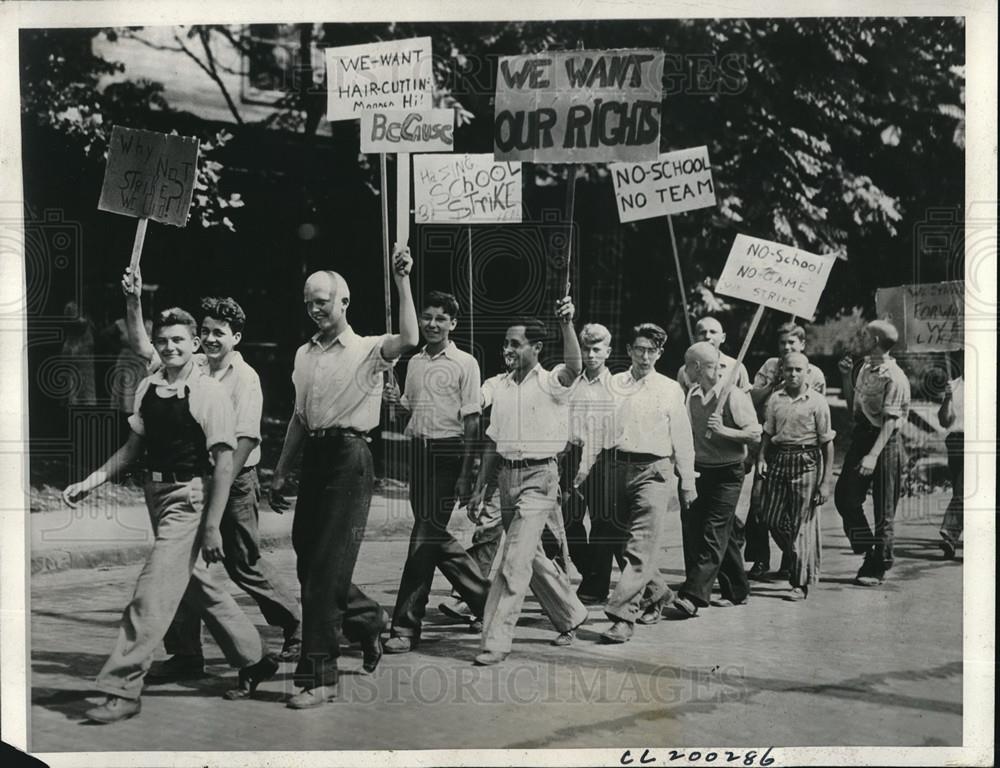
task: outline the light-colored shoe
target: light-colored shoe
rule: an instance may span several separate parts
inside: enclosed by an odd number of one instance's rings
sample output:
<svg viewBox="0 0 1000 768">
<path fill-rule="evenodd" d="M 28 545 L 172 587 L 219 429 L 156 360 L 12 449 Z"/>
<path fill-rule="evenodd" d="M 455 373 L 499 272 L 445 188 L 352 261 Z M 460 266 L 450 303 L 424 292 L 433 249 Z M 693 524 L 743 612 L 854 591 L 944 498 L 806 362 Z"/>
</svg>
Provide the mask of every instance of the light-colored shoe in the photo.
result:
<svg viewBox="0 0 1000 768">
<path fill-rule="evenodd" d="M 600 635 L 601 642 L 608 644 L 621 644 L 626 642 L 631 639 L 634 633 L 634 629 L 633 625 L 625 621 L 615 621 L 609 629 Z"/>
<path fill-rule="evenodd" d="M 560 633 L 556 638 L 551 641 L 551 645 L 559 647 L 567 647 L 573 644 L 576 636 L 575 630 L 568 630 L 570 631 Z"/>
<path fill-rule="evenodd" d="M 417 639 L 412 637 L 399 635 L 388 638 L 383 645 L 384 652 L 388 654 L 401 654 L 409 652 L 415 649 L 419 643 Z"/>
<path fill-rule="evenodd" d="M 508 652 L 504 652 L 484 651 L 477 655 L 474 660 L 474 664 L 478 666 L 490 666 L 498 664 L 504 661 L 508 657 Z"/>
<path fill-rule="evenodd" d="M 800 601 L 806 599 L 807 595 L 804 589 L 800 587 L 793 587 L 789 593 L 786 597 L 787 600 L 792 601 Z"/>
<path fill-rule="evenodd" d="M 439 610 L 446 615 L 452 618 L 460 620 L 470 621 L 475 618 L 474 613 L 465 601 L 455 598 L 447 602 L 439 604 Z"/>
<path fill-rule="evenodd" d="M 286 707 L 294 709 L 306 709 L 321 706 L 337 697 L 337 687 L 335 685 L 328 687 L 322 686 L 310 689 L 303 689 L 298 693 L 290 697 L 286 703 Z"/>
<path fill-rule="evenodd" d="M 88 720 L 103 724 L 109 724 L 136 716 L 141 712 L 141 703 L 139 699 L 129 699 L 113 695 L 108 695 L 104 703 L 86 711 L 85 716 Z"/>
</svg>

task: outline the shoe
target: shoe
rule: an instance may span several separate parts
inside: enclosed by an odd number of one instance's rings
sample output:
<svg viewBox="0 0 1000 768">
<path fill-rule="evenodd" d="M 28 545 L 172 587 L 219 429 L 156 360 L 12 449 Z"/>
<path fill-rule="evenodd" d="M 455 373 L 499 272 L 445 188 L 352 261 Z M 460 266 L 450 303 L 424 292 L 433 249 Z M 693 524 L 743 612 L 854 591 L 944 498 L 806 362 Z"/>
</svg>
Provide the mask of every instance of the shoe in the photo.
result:
<svg viewBox="0 0 1000 768">
<path fill-rule="evenodd" d="M 307 688 L 292 696 L 287 700 L 286 705 L 289 708 L 301 710 L 321 706 L 337 697 L 337 687 L 335 683 L 333 686 L 327 687 L 322 686 L 311 689 Z"/>
<path fill-rule="evenodd" d="M 603 643 L 610 644 L 621 644 L 627 642 L 634 635 L 634 629 L 633 625 L 625 621 L 615 621 L 609 629 L 601 634 L 600 638 Z"/>
<path fill-rule="evenodd" d="M 583 593 L 577 592 L 577 596 L 581 603 L 588 606 L 595 605 L 604 605 L 607 601 L 607 596 L 600 597 Z"/>
<path fill-rule="evenodd" d="M 161 662 L 148 673 L 145 681 L 149 684 L 160 684 L 197 679 L 205 677 L 204 658 L 200 655 L 188 655 L 176 654 Z"/>
<path fill-rule="evenodd" d="M 789 601 L 800 601 L 806 599 L 807 595 L 806 591 L 802 588 L 798 587 L 793 587 L 785 599 Z"/>
<path fill-rule="evenodd" d="M 298 627 L 296 627 L 295 633 L 291 636 L 286 638 L 281 650 L 277 656 L 280 661 L 289 662 L 295 662 L 299 660 L 301 648 L 301 638 L 297 635 Z"/>
<path fill-rule="evenodd" d="M 856 585 L 867 587 L 872 587 L 879 586 L 884 582 L 884 578 L 873 575 L 859 575 L 855 580 Z"/>
<path fill-rule="evenodd" d="M 551 641 L 551 645 L 561 647 L 566 647 L 572 645 L 576 636 L 575 630 L 571 630 L 560 633 L 556 638 Z"/>
<path fill-rule="evenodd" d="M 271 678 L 277 673 L 279 666 L 277 659 L 269 653 L 256 663 L 240 669 L 238 673 L 238 686 L 223 693 L 223 698 L 227 700 L 236 700 L 252 698 L 259 684 Z"/>
<path fill-rule="evenodd" d="M 699 608 L 690 600 L 686 597 L 678 596 L 674 601 L 673 606 L 686 616 L 688 618 L 692 618 L 696 616 Z"/>
<path fill-rule="evenodd" d="M 749 596 L 748 596 L 739 601 L 735 601 L 725 598 L 721 598 L 718 600 L 712 601 L 711 605 L 714 607 L 732 607 L 746 605 L 749 601 Z"/>
<path fill-rule="evenodd" d="M 141 703 L 139 699 L 130 699 L 112 695 L 108 695 L 104 703 L 86 711 L 85 716 L 88 720 L 104 724 L 109 724 L 136 716 L 141 712 Z"/>
<path fill-rule="evenodd" d="M 655 625 L 661 620 L 662 616 L 663 601 L 661 600 L 649 606 L 636 621 L 641 625 Z"/>
<path fill-rule="evenodd" d="M 481 634 L 483 630 L 483 620 L 480 618 L 474 618 L 469 624 L 469 632 L 475 634 Z"/>
<path fill-rule="evenodd" d="M 362 641 L 362 669 L 363 673 L 370 674 L 375 671 L 383 655 L 383 644 L 381 638 L 381 631 L 377 631 L 372 635 Z"/>
<path fill-rule="evenodd" d="M 474 660 L 474 664 L 478 666 L 490 666 L 498 664 L 504 661 L 510 653 L 504 652 L 484 651 L 477 655 Z"/>
<path fill-rule="evenodd" d="M 769 563 L 761 561 L 756 561 L 747 573 L 747 578 L 751 580 L 760 581 L 764 581 L 769 570 Z"/>
<path fill-rule="evenodd" d="M 949 539 L 942 534 L 942 541 L 940 542 L 940 546 L 944 554 L 944 559 L 950 560 L 955 558 L 957 549 L 955 544 Z"/>
<path fill-rule="evenodd" d="M 466 602 L 457 598 L 449 602 L 439 604 L 439 610 L 446 615 L 455 619 L 468 621 L 475 618 L 474 614 Z"/>
<path fill-rule="evenodd" d="M 384 652 L 390 654 L 400 654 L 409 652 L 415 649 L 419 645 L 419 640 L 413 636 L 393 635 L 383 645 Z"/>
</svg>

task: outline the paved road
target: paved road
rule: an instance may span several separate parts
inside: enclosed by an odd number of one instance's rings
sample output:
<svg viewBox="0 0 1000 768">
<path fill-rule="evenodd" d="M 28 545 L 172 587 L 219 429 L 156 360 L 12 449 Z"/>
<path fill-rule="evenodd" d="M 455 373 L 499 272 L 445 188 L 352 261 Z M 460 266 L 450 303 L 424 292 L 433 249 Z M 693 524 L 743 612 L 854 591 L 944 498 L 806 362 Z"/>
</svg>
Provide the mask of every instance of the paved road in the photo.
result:
<svg viewBox="0 0 1000 768">
<path fill-rule="evenodd" d="M 108 727 L 81 723 L 83 710 L 101 699 L 90 686 L 112 645 L 120 613 L 130 596 L 139 566 L 35 575 L 31 583 L 32 691 L 30 750 L 37 752 L 72 750 L 291 749 L 566 748 L 650 745 L 958 745 L 962 737 L 962 564 L 940 560 L 936 530 L 946 496 L 904 500 L 899 512 L 897 565 L 883 589 L 869 590 L 851 585 L 858 563 L 849 553 L 833 507 L 825 510 L 824 580 L 805 603 L 786 602 L 784 584 L 760 584 L 747 607 L 708 609 L 692 621 L 665 620 L 655 627 L 639 628 L 634 640 L 624 646 L 604 646 L 594 642 L 608 624 L 596 608 L 573 648 L 557 649 L 547 643 L 555 635 L 535 600 L 528 598 L 512 655 L 503 666 L 483 669 L 471 665 L 479 639 L 433 609 L 418 653 L 386 657 L 374 676 L 359 676 L 360 654 L 355 647 L 344 656 L 340 701 L 315 711 L 295 712 L 280 703 L 292 691 L 289 665 L 262 688 L 259 701 L 225 702 L 219 697 L 236 679 L 214 644 L 206 645 L 212 675 L 201 682 L 146 688 L 141 717 Z M 365 543 L 355 580 L 391 609 L 406 548 L 401 538 Z M 662 568 L 673 583 L 681 580 L 682 556 L 676 511 L 672 511 Z M 233 590 L 271 643 L 280 641 L 247 597 Z M 284 548 L 270 553 L 274 563 L 288 575 L 294 574 L 294 554 Z M 447 583 L 438 576 L 430 605 L 447 596 Z"/>
</svg>

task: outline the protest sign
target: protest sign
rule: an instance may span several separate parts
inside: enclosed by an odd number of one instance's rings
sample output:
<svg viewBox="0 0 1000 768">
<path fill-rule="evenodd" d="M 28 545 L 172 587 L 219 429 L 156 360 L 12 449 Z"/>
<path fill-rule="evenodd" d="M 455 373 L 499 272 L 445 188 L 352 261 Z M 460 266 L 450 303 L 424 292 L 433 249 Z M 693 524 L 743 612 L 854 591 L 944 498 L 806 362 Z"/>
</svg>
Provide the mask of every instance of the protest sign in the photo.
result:
<svg viewBox="0 0 1000 768">
<path fill-rule="evenodd" d="M 613 163 L 609 167 L 614 187 L 619 218 L 622 223 L 679 213 L 717 205 L 707 147 L 701 146 L 662 154 L 654 161 L 642 163 Z"/>
<path fill-rule="evenodd" d="M 813 318 L 820 297 L 836 259 L 834 255 L 815 255 L 787 245 L 738 234 L 735 239 L 724 268 L 715 289 L 718 293 L 752 302 L 806 319 Z"/>
<path fill-rule="evenodd" d="M 416 223 L 490 224 L 520 222 L 522 218 L 521 164 L 517 162 L 496 162 L 491 154 L 440 155 L 425 154 L 414 157 L 414 195 Z"/>
<path fill-rule="evenodd" d="M 877 289 L 876 294 L 876 310 L 879 317 L 890 321 L 896 326 L 900 334 L 900 340 L 894 350 L 911 352 L 937 352 L 958 351 L 964 349 L 964 281 L 951 281 L 931 284 L 917 284 Z"/>
<path fill-rule="evenodd" d="M 325 49 L 327 77 L 327 118 L 330 122 L 356 119 L 365 111 L 371 109 L 426 109 L 432 105 L 433 75 L 430 37 L 407 39 Z"/>
<path fill-rule="evenodd" d="M 618 50 L 554 52 L 503 57 L 499 59 L 494 128 L 495 159 L 558 163 L 626 161 L 655 161 L 659 148 L 664 52 L 654 50 L 622 49 Z"/>
<path fill-rule="evenodd" d="M 450 151 L 454 144 L 454 109 L 405 110 L 370 110 L 361 114 L 361 151 L 367 153 L 431 152 Z"/>
<path fill-rule="evenodd" d="M 116 126 L 112 131 L 105 173 L 98 208 L 102 210 L 178 226 L 185 226 L 191 203 L 196 175 L 199 144 L 196 139 Z"/>
</svg>

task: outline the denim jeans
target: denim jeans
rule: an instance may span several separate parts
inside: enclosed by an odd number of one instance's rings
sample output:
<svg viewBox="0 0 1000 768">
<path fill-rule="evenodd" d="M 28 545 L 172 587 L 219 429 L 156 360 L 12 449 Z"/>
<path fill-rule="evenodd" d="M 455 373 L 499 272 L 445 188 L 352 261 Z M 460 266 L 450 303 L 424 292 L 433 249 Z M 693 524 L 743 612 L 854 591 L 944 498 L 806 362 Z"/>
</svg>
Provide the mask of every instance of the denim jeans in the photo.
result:
<svg viewBox="0 0 1000 768">
<path fill-rule="evenodd" d="M 861 416 L 862 422 L 855 426 L 850 445 L 844 459 L 842 470 L 835 487 L 835 505 L 842 519 L 844 531 L 855 554 L 866 554 L 862 575 L 880 577 L 891 568 L 893 561 L 894 517 L 899 498 L 902 467 L 901 449 L 898 432 L 888 440 L 879 456 L 873 473 L 865 477 L 859 473 L 860 462 L 870 450 L 880 431 Z M 874 532 L 865 517 L 863 506 L 870 488 L 874 504 Z"/>
<path fill-rule="evenodd" d="M 501 496 L 501 513 L 506 532 L 499 571 L 491 585 L 485 608 L 482 647 L 485 651 L 510 652 L 513 634 L 529 586 L 557 630 L 563 632 L 573 629 L 587 618 L 587 610 L 575 595 L 567 574 L 545 555 L 541 542 L 542 531 L 554 510 L 558 510 L 557 492 L 559 475 L 554 458 L 547 463 L 520 468 L 501 466 L 498 483 Z"/>
<path fill-rule="evenodd" d="M 308 439 L 305 449 L 299 490 L 292 530 L 292 539 L 297 558 L 297 570 L 302 592 L 302 645 L 300 659 L 294 673 L 294 682 L 304 689 L 336 684 L 338 678 L 339 636 L 355 641 L 370 637 L 383 629 L 384 614 L 380 606 L 361 592 L 351 581 L 368 518 L 373 485 L 373 460 L 367 442 L 359 436 L 347 432 L 332 436 Z"/>
<path fill-rule="evenodd" d="M 224 566 L 231 580 L 255 601 L 267 623 L 282 629 L 286 639 L 298 633 L 301 614 L 294 594 L 260 553 L 258 528 L 259 518 L 260 482 L 255 468 L 240 474 L 234 479 L 220 527 L 225 557 Z M 181 604 L 163 642 L 169 654 L 202 655 L 201 636 L 201 616 L 186 599 Z"/>
<path fill-rule="evenodd" d="M 392 621 L 393 635 L 419 636 L 433 579 L 435 567 L 439 568 L 459 595 L 470 607 L 475 615 L 481 616 L 490 584 L 476 562 L 447 530 L 455 500 L 454 489 L 463 461 L 463 443 L 461 439 L 424 441 L 416 439 L 411 442 L 410 500 L 414 516 L 414 522 Z"/>
<path fill-rule="evenodd" d="M 97 690 L 133 700 L 140 696 L 143 680 L 150 667 L 155 652 L 162 640 L 183 598 L 199 612 L 228 662 L 238 669 L 259 661 L 262 656 L 261 638 L 256 628 L 229 593 L 221 577 L 220 568 L 209 566 L 201 556 L 202 525 L 204 501 L 203 480 L 197 478 L 187 483 L 146 482 L 145 494 L 155 538 L 153 547 L 139 576 L 132 599 L 123 612 L 115 648 L 97 677 Z"/>
</svg>

